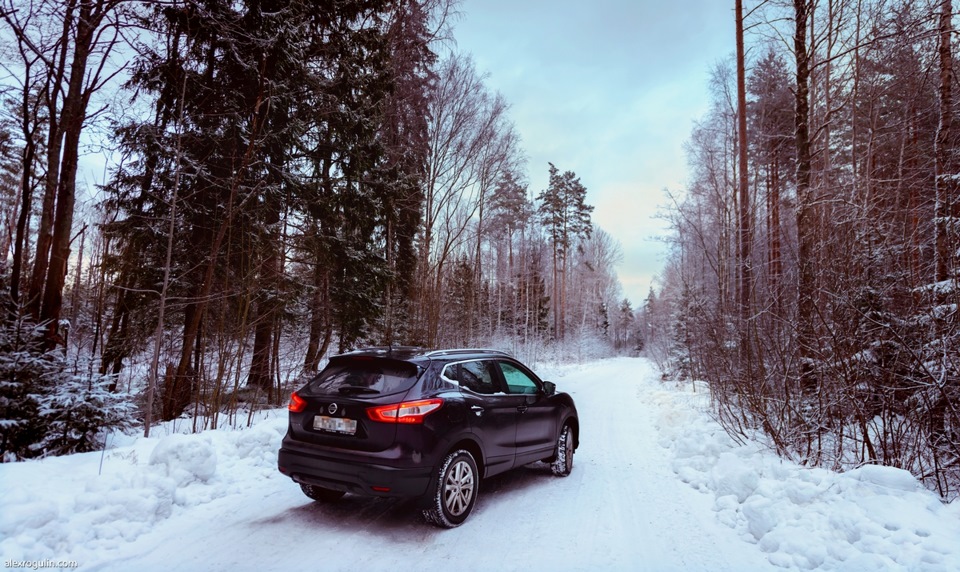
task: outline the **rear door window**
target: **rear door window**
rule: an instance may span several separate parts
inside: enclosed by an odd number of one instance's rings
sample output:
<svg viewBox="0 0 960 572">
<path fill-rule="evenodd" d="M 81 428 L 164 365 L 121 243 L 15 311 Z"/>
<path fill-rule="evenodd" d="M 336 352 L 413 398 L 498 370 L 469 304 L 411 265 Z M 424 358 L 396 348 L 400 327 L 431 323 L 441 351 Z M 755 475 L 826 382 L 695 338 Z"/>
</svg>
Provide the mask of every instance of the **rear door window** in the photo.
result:
<svg viewBox="0 0 960 572">
<path fill-rule="evenodd" d="M 456 363 L 447 365 L 443 372 L 443 376 L 461 387 L 482 395 L 490 395 L 499 391 L 499 387 L 493 374 L 491 362 L 478 360 Z"/>
<path fill-rule="evenodd" d="M 358 396 L 391 394 L 408 391 L 415 384 L 418 374 L 417 367 L 409 363 L 379 359 L 369 360 L 350 359 L 333 361 L 316 377 L 307 386 L 307 391 L 312 394 L 345 395 Z"/>
</svg>

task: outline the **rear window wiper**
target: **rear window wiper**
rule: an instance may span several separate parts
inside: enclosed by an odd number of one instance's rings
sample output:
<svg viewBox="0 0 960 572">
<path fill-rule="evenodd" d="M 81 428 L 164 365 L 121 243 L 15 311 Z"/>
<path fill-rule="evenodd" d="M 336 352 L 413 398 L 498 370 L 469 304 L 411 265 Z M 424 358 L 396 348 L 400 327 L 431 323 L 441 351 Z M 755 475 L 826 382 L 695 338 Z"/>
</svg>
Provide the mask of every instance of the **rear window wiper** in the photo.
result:
<svg viewBox="0 0 960 572">
<path fill-rule="evenodd" d="M 379 394 L 380 391 L 369 387 L 361 386 L 342 386 L 338 388 L 339 392 L 343 394 Z"/>
</svg>

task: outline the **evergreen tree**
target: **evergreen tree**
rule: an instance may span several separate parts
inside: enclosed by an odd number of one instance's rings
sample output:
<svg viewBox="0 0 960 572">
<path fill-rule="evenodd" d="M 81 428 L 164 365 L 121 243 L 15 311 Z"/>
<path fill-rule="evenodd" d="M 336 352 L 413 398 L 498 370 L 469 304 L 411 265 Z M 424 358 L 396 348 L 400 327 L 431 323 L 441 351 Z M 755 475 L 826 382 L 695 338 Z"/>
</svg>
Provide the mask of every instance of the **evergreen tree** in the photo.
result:
<svg viewBox="0 0 960 572">
<path fill-rule="evenodd" d="M 153 120 L 123 126 L 119 133 L 132 160 L 119 169 L 107 188 L 111 195 L 106 207 L 120 214 L 105 230 L 120 244 L 110 264 L 127 289 L 119 292 L 108 351 L 114 369 L 135 344 L 124 340 L 124 326 L 138 303 L 155 307 L 153 291 L 165 266 L 167 223 L 174 214 L 172 197 L 183 196 L 175 208 L 171 296 L 184 300 L 177 314 L 183 325 L 179 359 L 164 384 L 163 417 L 177 417 L 197 390 L 201 356 L 210 335 L 207 323 L 245 335 L 248 326 L 254 329 L 249 384 L 272 393 L 278 331 L 295 286 L 283 276 L 287 248 L 294 248 L 310 303 L 312 362 L 335 328 L 341 350 L 369 336 L 386 301 L 386 286 L 398 264 L 409 267 L 411 246 L 402 244 L 416 220 L 416 156 L 402 156 L 403 137 L 418 130 L 409 121 L 417 104 L 401 97 L 388 104 L 398 85 L 394 73 L 422 74 L 423 50 L 407 55 L 404 46 L 423 47 L 419 34 L 403 40 L 390 36 L 389 14 L 393 4 L 385 1 L 278 0 L 235 3 L 208 0 L 156 7 L 153 17 L 144 21 L 161 35 L 159 47 L 143 46 L 130 84 L 140 98 L 153 98 Z M 307 223 L 294 225 L 289 243 L 285 219 Z M 394 16 L 408 22 L 420 17 L 409 11 Z M 126 292 L 146 293 L 140 300 Z"/>
<path fill-rule="evenodd" d="M 56 454 L 90 451 L 99 446 L 103 431 L 124 430 L 131 426 L 135 417 L 135 408 L 127 395 L 109 391 L 113 380 L 80 363 L 68 364 L 62 348 L 47 349 L 45 324 L 35 324 L 25 312 L 3 310 L 3 318 L 0 322 L 0 460 L 7 461 Z"/>
<path fill-rule="evenodd" d="M 794 162 L 795 150 L 793 143 L 794 130 L 789 71 L 786 61 L 771 49 L 755 66 L 747 81 L 748 92 L 753 98 L 748 107 L 750 146 L 753 158 L 753 168 L 763 183 L 764 206 L 766 212 L 767 280 L 768 288 L 774 299 L 773 311 L 775 316 L 782 316 L 784 296 L 782 243 L 783 239 L 781 208 L 785 199 L 785 190 L 792 181 L 795 170 Z"/>
<path fill-rule="evenodd" d="M 430 93 L 437 79 L 433 69 L 438 57 L 429 49 L 436 32 L 429 30 L 430 7 L 422 0 L 398 0 L 387 24 L 387 40 L 390 54 L 389 65 L 392 86 L 384 102 L 381 130 L 384 147 L 384 160 L 380 174 L 383 185 L 377 190 L 383 195 L 384 219 L 380 232 L 389 274 L 384 295 L 381 343 L 390 344 L 397 338 L 403 339 L 409 335 L 410 305 L 413 294 L 416 260 L 415 238 L 421 221 L 424 198 L 424 183 L 429 150 L 427 112 Z"/>
<path fill-rule="evenodd" d="M 32 446 L 42 440 L 44 429 L 39 413 L 38 397 L 47 394 L 58 371 L 57 361 L 53 352 L 43 350 L 43 329 L 25 317 L 3 309 L 3 319 L 0 323 L 0 458 L 5 461 L 32 456 Z"/>
<path fill-rule="evenodd" d="M 634 314 L 630 300 L 625 297 L 621 302 L 618 309 L 617 322 L 615 328 L 615 336 L 614 343 L 615 349 L 619 350 L 629 346 L 634 327 Z"/>
<path fill-rule="evenodd" d="M 594 207 L 585 203 L 586 189 L 572 170 L 562 173 L 550 162 L 549 167 L 550 176 L 548 188 L 542 191 L 537 198 L 540 202 L 538 211 L 552 246 L 553 280 L 553 302 L 554 336 L 559 339 L 563 338 L 566 303 L 566 278 L 568 257 L 577 240 L 589 238 L 592 228 L 590 215 Z"/>
</svg>

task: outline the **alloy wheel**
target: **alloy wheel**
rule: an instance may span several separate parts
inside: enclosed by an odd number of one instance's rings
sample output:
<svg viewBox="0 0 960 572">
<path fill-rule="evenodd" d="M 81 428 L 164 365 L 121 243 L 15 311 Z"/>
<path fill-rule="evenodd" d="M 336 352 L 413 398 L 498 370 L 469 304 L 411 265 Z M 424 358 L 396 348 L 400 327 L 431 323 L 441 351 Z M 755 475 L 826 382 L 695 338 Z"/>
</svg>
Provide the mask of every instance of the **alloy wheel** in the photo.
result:
<svg viewBox="0 0 960 572">
<path fill-rule="evenodd" d="M 460 516 L 468 509 L 474 493 L 475 479 L 472 468 L 466 461 L 461 459 L 456 462 L 448 471 L 444 483 L 444 503 L 447 510 L 452 516 Z"/>
</svg>

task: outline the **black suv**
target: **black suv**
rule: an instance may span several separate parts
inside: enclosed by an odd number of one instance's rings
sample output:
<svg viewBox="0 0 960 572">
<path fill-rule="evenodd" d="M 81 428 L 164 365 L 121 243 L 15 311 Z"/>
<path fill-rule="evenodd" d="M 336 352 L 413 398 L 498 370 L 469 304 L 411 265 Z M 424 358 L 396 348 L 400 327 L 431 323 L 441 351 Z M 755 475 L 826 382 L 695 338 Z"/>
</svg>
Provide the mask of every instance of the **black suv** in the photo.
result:
<svg viewBox="0 0 960 572">
<path fill-rule="evenodd" d="M 500 351 L 466 349 L 433 351 L 395 347 L 363 349 L 335 356 L 319 374 L 290 397 L 288 430 L 277 457 L 280 471 L 297 482 L 308 497 L 320 501 L 336 500 L 348 492 L 367 496 L 419 497 L 425 519 L 441 527 L 456 527 L 466 520 L 476 501 L 480 479 L 540 460 L 551 464 L 554 475 L 569 475 L 579 439 L 578 415 L 572 398 L 566 393 L 557 393 L 555 384 L 543 381 L 515 358 Z"/>
</svg>

